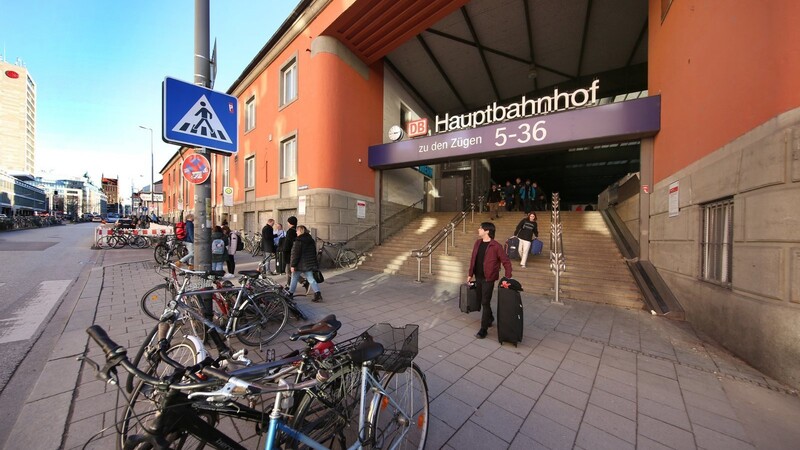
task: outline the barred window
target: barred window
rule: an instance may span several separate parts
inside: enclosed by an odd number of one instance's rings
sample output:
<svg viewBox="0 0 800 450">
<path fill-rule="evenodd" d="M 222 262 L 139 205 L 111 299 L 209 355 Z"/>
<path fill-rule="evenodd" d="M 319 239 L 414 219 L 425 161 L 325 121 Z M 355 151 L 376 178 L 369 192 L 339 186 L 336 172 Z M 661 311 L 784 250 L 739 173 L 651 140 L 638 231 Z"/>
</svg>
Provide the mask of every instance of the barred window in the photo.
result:
<svg viewBox="0 0 800 450">
<path fill-rule="evenodd" d="M 703 205 L 703 230 L 701 246 L 702 259 L 701 263 L 702 279 L 708 281 L 730 286 L 732 279 L 733 222 L 733 213 L 734 203 L 732 198 Z"/>
</svg>

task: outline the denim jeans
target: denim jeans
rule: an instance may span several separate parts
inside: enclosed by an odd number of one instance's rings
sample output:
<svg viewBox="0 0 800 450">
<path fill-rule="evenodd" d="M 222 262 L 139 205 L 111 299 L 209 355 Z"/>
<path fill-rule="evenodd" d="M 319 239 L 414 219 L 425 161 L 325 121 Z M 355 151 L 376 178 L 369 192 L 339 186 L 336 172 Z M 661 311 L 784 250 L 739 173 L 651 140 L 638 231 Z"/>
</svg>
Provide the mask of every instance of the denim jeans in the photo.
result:
<svg viewBox="0 0 800 450">
<path fill-rule="evenodd" d="M 194 254 L 194 246 L 193 242 L 184 242 L 187 250 L 187 255 L 180 259 L 180 262 L 185 263 L 193 264 Z"/>
<path fill-rule="evenodd" d="M 320 291 L 319 287 L 313 276 L 313 271 L 307 271 L 303 272 L 295 270 L 292 274 L 289 291 L 294 294 L 300 275 L 303 275 L 309 283 L 312 290 L 316 293 Z"/>
</svg>

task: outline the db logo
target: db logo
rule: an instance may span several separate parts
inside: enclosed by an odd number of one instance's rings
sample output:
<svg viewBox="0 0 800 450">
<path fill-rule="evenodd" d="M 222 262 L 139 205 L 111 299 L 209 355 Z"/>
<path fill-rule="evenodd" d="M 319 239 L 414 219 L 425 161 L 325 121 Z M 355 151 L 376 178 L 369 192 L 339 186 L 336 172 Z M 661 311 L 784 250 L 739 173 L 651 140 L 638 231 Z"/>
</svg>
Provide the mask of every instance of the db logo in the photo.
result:
<svg viewBox="0 0 800 450">
<path fill-rule="evenodd" d="M 428 134 L 428 118 L 424 118 L 418 120 L 412 121 L 407 124 L 406 134 L 410 137 L 422 136 Z"/>
</svg>

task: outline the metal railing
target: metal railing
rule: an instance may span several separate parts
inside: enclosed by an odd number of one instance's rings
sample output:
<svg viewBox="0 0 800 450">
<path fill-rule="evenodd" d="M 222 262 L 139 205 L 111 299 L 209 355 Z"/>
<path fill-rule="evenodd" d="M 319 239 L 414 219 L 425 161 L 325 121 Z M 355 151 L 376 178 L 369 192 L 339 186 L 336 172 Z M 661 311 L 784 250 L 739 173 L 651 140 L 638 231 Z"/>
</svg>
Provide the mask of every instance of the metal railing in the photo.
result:
<svg viewBox="0 0 800 450">
<path fill-rule="evenodd" d="M 466 216 L 470 215 L 470 222 L 474 222 L 474 215 L 476 208 L 483 200 L 483 196 L 480 196 L 463 211 L 457 214 L 434 236 L 422 248 L 411 251 L 411 256 L 417 257 L 418 273 L 416 281 L 421 283 L 421 260 L 427 256 L 429 264 L 429 275 L 433 275 L 432 268 L 432 253 L 436 250 L 443 241 L 445 245 L 445 255 L 449 255 L 449 245 L 455 246 L 455 227 L 462 223 L 462 231 L 466 234 Z M 451 244 L 448 244 L 448 238 L 451 238 Z"/>
<path fill-rule="evenodd" d="M 560 198 L 558 193 L 553 193 L 552 198 L 551 225 L 550 248 L 550 268 L 555 277 L 555 296 L 551 303 L 563 304 L 560 299 L 560 274 L 566 271 L 566 259 L 563 246 L 563 228 L 560 219 L 559 208 Z"/>
</svg>

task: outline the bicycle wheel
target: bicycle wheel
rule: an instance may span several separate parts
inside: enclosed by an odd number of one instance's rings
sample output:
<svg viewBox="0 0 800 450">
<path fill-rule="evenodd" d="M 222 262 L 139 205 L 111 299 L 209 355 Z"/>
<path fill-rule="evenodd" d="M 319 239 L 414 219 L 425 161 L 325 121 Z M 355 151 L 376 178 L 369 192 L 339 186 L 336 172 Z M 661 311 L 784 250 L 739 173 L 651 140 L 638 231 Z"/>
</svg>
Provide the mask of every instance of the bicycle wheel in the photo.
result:
<svg viewBox="0 0 800 450">
<path fill-rule="evenodd" d="M 206 326 L 202 321 L 183 311 L 183 315 L 180 321 L 179 327 L 181 332 L 185 335 L 193 335 L 198 337 L 202 342 L 206 342 Z M 194 309 L 198 314 L 203 315 L 203 310 L 202 301 L 197 295 L 184 299 L 185 303 Z"/>
<path fill-rule="evenodd" d="M 153 422 L 157 416 L 159 405 L 164 393 L 140 381 L 136 386 L 124 411 L 118 430 L 117 449 L 138 448 L 152 448 L 145 442 L 135 445 L 136 438 L 145 434 L 148 429 L 152 429 Z M 184 366 L 189 366 L 197 363 L 198 350 L 191 340 L 184 340 L 168 348 L 167 353 L 169 357 Z M 180 442 L 180 449 L 200 449 L 206 445 L 192 436 L 177 434 L 171 435 L 170 442 Z M 160 363 L 145 370 L 149 375 L 160 377 L 164 376 L 172 372 L 173 368 L 166 364 Z M 216 417 L 209 414 L 206 418 L 211 426 L 216 426 Z"/>
<path fill-rule="evenodd" d="M 140 304 L 142 311 L 151 318 L 157 320 L 161 317 L 167 304 L 175 295 L 174 288 L 166 283 L 161 283 L 148 291 L 141 297 Z"/>
<path fill-rule="evenodd" d="M 161 243 L 155 246 L 154 253 L 154 258 L 156 262 L 159 266 L 164 266 L 168 261 L 168 249 L 166 244 Z"/>
<path fill-rule="evenodd" d="M 143 249 L 149 247 L 150 243 L 149 239 L 144 236 L 138 235 L 132 237 L 131 243 L 130 245 L 135 248 L 139 249 Z"/>
<path fill-rule="evenodd" d="M 354 268 L 358 265 L 359 258 L 358 254 L 354 251 L 349 249 L 344 249 L 340 255 L 338 259 L 338 263 L 341 268 Z"/>
<path fill-rule="evenodd" d="M 351 364 L 345 364 L 336 370 L 325 383 L 320 385 L 312 391 L 307 391 L 300 401 L 290 426 L 331 449 L 346 449 L 359 440 L 358 425 L 359 414 L 361 374 L 360 367 L 356 367 Z M 301 443 L 288 438 L 287 447 L 295 449 L 304 449 L 309 448 Z"/>
<path fill-rule="evenodd" d="M 426 442 L 429 420 L 429 399 L 426 378 L 417 364 L 413 364 L 402 373 L 387 373 L 382 381 L 386 394 L 379 394 L 377 401 L 373 401 L 368 419 L 370 434 L 370 443 L 376 448 L 423 449 Z"/>
<path fill-rule="evenodd" d="M 268 343 L 282 331 L 288 321 L 288 305 L 281 297 L 272 293 L 267 292 L 256 295 L 246 300 L 240 307 L 237 315 L 234 319 L 233 328 L 234 332 L 243 344 L 251 346 L 258 346 Z"/>
</svg>

